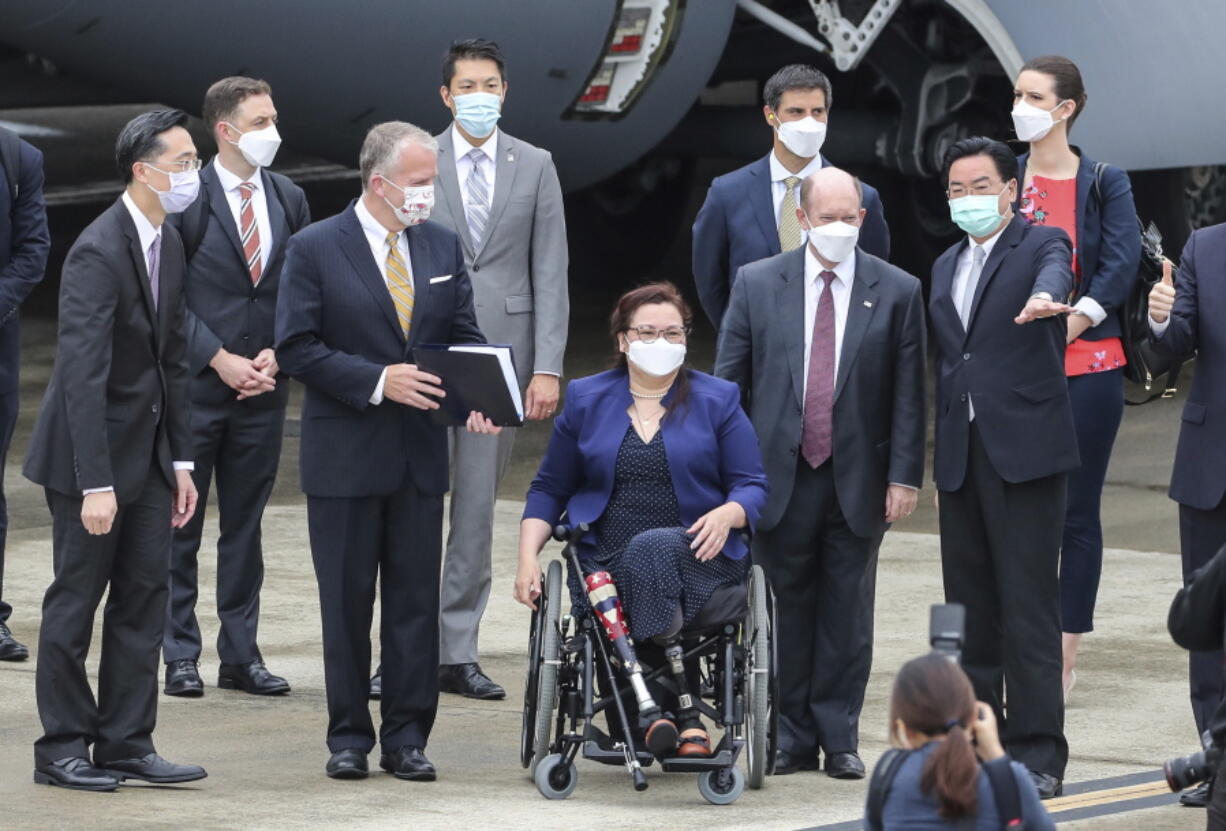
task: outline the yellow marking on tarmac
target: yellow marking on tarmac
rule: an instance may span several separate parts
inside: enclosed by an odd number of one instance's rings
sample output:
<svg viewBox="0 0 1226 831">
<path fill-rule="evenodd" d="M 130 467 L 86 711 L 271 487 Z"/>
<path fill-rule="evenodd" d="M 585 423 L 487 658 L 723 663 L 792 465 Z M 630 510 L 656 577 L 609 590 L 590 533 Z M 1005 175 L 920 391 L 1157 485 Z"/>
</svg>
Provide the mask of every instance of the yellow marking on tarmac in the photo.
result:
<svg viewBox="0 0 1226 831">
<path fill-rule="evenodd" d="M 1153 782 L 1110 789 L 1092 791 L 1048 800 L 1043 803 L 1048 812 L 1052 813 L 1138 799 L 1170 793 L 1169 789 L 1164 781 Z"/>
</svg>

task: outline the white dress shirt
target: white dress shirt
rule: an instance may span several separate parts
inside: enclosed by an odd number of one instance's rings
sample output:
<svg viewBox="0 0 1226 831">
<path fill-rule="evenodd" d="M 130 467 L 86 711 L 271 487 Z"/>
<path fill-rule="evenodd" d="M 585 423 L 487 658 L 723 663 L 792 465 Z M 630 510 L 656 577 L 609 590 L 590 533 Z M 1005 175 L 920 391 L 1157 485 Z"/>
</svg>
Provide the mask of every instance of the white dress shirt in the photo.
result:
<svg viewBox="0 0 1226 831">
<path fill-rule="evenodd" d="M 362 229 L 376 265 L 386 285 L 388 281 L 386 260 L 390 249 L 386 239 L 389 232 L 369 211 L 360 197 L 355 204 L 355 213 Z M 407 242 L 407 234 L 402 230 L 398 235 L 395 243 L 401 254 L 410 282 L 414 282 L 410 255 Z M 388 369 L 385 367 L 369 400 L 372 405 L 380 405 L 383 400 L 383 392 Z"/>
<path fill-rule="evenodd" d="M 771 179 L 772 202 L 776 228 L 779 224 L 781 203 L 787 192 L 787 186 L 784 180 L 789 177 L 795 176 L 803 180 L 813 173 L 821 169 L 822 163 L 820 154 L 811 159 L 799 172 L 792 173 L 778 160 L 773 149 L 769 156 L 769 160 Z M 798 207 L 800 203 L 799 183 L 794 194 Z M 805 231 L 801 229 L 801 244 L 805 244 Z"/>
<path fill-rule="evenodd" d="M 804 285 L 804 345 L 803 384 L 807 387 L 815 318 L 825 281 L 819 275 L 827 268 L 819 262 L 810 245 L 805 245 Z M 831 282 L 831 291 L 834 303 L 835 333 L 834 371 L 837 376 L 855 272 L 856 254 L 853 250 L 852 255 L 831 269 L 836 276 Z"/>
<path fill-rule="evenodd" d="M 272 247 L 273 239 L 267 203 L 267 197 L 259 170 L 248 180 L 243 180 L 223 166 L 220 156 L 214 158 L 214 168 L 231 210 L 240 239 L 242 235 L 242 225 L 240 212 L 242 196 L 239 186 L 248 181 L 254 186 L 251 200 L 260 242 L 261 276 L 267 267 L 269 254 Z"/>
<path fill-rule="evenodd" d="M 467 180 L 473 166 L 473 161 L 468 154 L 475 149 L 480 151 L 479 159 L 485 178 L 489 203 L 486 207 L 491 208 L 496 178 L 496 167 L 495 156 L 498 146 L 499 132 L 497 127 L 480 147 L 472 146 L 456 126 L 452 126 L 452 134 L 457 180 L 464 204 L 468 204 Z"/>
<path fill-rule="evenodd" d="M 141 248 L 145 256 L 146 272 L 150 271 L 152 263 L 151 252 L 155 242 L 159 247 L 160 256 L 160 226 L 156 228 L 136 205 L 126 191 L 121 196 L 122 201 L 132 218 L 137 230 Z M 173 461 L 174 470 L 194 471 L 194 462 L 188 461 Z M 86 489 L 82 491 L 83 495 L 89 495 L 94 493 L 113 492 L 114 486 Z"/>
</svg>

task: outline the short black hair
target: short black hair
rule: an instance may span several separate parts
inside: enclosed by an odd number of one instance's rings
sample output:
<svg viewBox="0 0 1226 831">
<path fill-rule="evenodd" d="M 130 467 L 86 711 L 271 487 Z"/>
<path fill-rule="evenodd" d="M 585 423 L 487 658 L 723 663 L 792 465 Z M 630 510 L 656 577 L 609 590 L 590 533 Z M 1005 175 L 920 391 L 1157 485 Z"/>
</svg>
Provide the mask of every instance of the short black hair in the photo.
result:
<svg viewBox="0 0 1226 831">
<path fill-rule="evenodd" d="M 824 92 L 826 109 L 830 109 L 832 102 L 832 87 L 829 78 L 817 68 L 803 64 L 793 64 L 781 68 L 768 79 L 763 90 L 764 103 L 773 111 L 777 111 L 783 94 L 788 91 L 820 89 Z"/>
<path fill-rule="evenodd" d="M 146 112 L 131 119 L 120 131 L 116 144 L 115 157 L 117 167 L 124 184 L 129 184 L 133 178 L 132 166 L 135 162 L 151 158 L 161 153 L 164 148 L 160 135 L 175 127 L 187 127 L 188 117 L 185 112 L 175 109 Z"/>
<path fill-rule="evenodd" d="M 490 60 L 495 63 L 503 80 L 506 81 L 505 59 L 497 43 L 491 40 L 482 38 L 474 38 L 454 41 L 444 56 L 442 71 L 443 86 L 449 87 L 455 72 L 456 62 L 460 60 Z"/>
<path fill-rule="evenodd" d="M 962 139 L 951 145 L 946 152 L 943 161 L 943 181 L 947 187 L 949 180 L 949 175 L 952 164 L 963 158 L 979 155 L 988 156 L 993 161 L 1003 183 L 1017 178 L 1018 166 L 1017 155 L 1003 142 L 980 136 Z"/>
</svg>

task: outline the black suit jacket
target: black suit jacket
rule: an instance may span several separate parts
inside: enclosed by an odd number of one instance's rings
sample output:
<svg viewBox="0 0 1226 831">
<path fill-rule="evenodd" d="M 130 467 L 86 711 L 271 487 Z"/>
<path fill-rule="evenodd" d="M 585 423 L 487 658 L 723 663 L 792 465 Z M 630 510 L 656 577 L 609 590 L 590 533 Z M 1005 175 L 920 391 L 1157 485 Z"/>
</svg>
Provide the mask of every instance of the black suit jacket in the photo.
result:
<svg viewBox="0 0 1226 831">
<path fill-rule="evenodd" d="M 138 497 L 154 464 L 174 488 L 173 460 L 192 461 L 189 415 L 187 354 L 184 330 L 183 253 L 178 232 L 164 223 L 160 255 L 160 295 L 156 312 L 137 229 L 122 200 L 118 200 L 83 231 L 67 254 L 61 277 L 57 350 L 54 370 L 35 425 L 24 467 L 26 477 L 52 490 L 76 497 L 84 490 L 112 486 L 121 505 Z"/>
<path fill-rule="evenodd" d="M 18 195 L 15 204 L 10 191 L 5 185 L 6 179 L 4 172 L 0 172 L 0 395 L 17 390 L 20 358 L 18 312 L 20 305 L 44 276 L 50 243 L 43 190 L 43 158 L 41 153 L 27 142 L 19 141 Z"/>
<path fill-rule="evenodd" d="M 1178 591 L 1172 602 L 1168 616 L 1168 629 L 1174 641 L 1184 649 L 1209 652 L 1223 649 L 1226 624 L 1226 546 L 1223 546 L 1207 564 L 1190 575 L 1185 586 Z M 1221 747 L 1226 738 L 1226 699 L 1217 706 L 1209 727 L 1216 742 Z"/>
<path fill-rule="evenodd" d="M 448 489 L 448 442 L 446 429 L 432 423 L 429 413 L 384 399 L 378 406 L 368 403 L 384 367 L 411 361 L 412 346 L 427 343 L 485 343 L 476 322 L 472 290 L 457 234 L 436 223 L 427 222 L 408 229 L 408 245 L 416 295 L 409 340 L 405 342 L 389 292 L 351 204 L 342 213 L 308 227 L 289 241 L 278 301 L 275 345 L 281 368 L 306 385 L 301 428 L 300 464 L 302 489 L 309 495 L 323 497 L 358 497 L 390 494 L 404 485 L 406 474 L 423 494 L 442 494 Z"/>
<path fill-rule="evenodd" d="M 835 484 L 840 506 L 854 534 L 871 538 L 885 530 L 885 493 L 890 482 L 918 487 L 922 484 L 926 436 L 925 371 L 925 323 L 920 280 L 859 248 L 836 378 L 833 420 L 833 459 Z M 743 266 L 736 277 L 720 334 L 715 373 L 738 384 L 761 445 L 771 492 L 757 527 L 768 530 L 778 524 L 791 498 L 801 440 L 804 388 L 804 257 L 804 247 Z"/>
<path fill-rule="evenodd" d="M 304 192 L 286 177 L 264 169 L 259 172 L 267 203 L 273 242 L 259 283 L 253 285 L 246 265 L 239 230 L 212 162 L 201 169 L 201 193 L 197 204 L 169 219 L 184 234 L 198 234 L 199 243 L 188 259 L 186 283 L 187 323 L 192 401 L 216 405 L 235 398 L 236 394 L 208 364 L 220 348 L 251 359 L 274 344 L 276 298 L 286 248 L 291 234 L 309 224 L 309 209 Z M 288 403 L 289 379 L 283 374 L 275 390 L 243 401 L 246 406 L 262 409 L 284 407 Z"/>
<path fill-rule="evenodd" d="M 1067 471 L 1080 464 L 1064 367 L 1067 325 L 1062 315 L 1019 325 L 1013 322 L 1032 295 L 1045 291 L 1058 301 L 1068 296 L 1072 281 L 1070 240 L 1062 229 L 1029 225 L 1015 215 L 997 240 L 986 261 L 975 293 L 968 331 L 964 329 L 951 292 L 958 259 L 967 246 L 966 237 L 943 253 L 933 266 L 929 309 L 937 358 L 935 480 L 940 490 L 958 490 L 964 482 L 969 440 L 969 402 L 973 401 L 976 424 L 992 464 L 1004 480 L 1017 483 Z"/>
<path fill-rule="evenodd" d="M 1176 298 L 1168 326 L 1160 337 L 1152 337 L 1155 347 L 1166 354 L 1182 358 L 1197 356 L 1196 369 L 1184 410 L 1170 488 L 1170 498 L 1195 509 L 1212 510 L 1221 503 L 1226 492 L 1226 223 L 1196 230 L 1189 238 L 1181 255 L 1176 279 Z"/>
</svg>

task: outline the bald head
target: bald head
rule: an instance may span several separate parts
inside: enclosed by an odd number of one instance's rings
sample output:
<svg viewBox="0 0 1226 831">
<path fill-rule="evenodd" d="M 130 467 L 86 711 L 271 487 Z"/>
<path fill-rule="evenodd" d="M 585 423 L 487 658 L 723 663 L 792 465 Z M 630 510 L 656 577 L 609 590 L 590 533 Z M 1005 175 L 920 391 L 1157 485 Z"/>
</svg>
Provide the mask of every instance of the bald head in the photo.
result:
<svg viewBox="0 0 1226 831">
<path fill-rule="evenodd" d="M 803 228 L 840 221 L 859 226 L 863 216 L 861 183 L 857 178 L 842 170 L 834 167 L 824 167 L 802 181 L 800 196 L 800 217 Z"/>
</svg>

